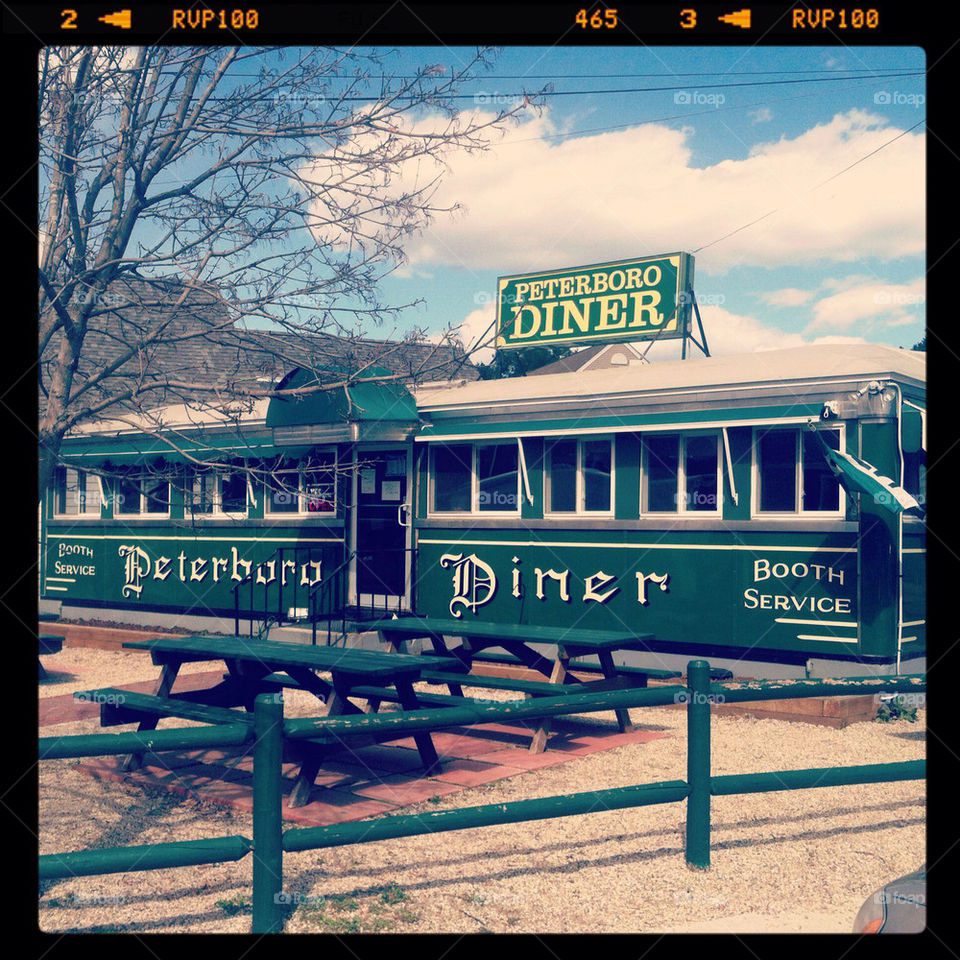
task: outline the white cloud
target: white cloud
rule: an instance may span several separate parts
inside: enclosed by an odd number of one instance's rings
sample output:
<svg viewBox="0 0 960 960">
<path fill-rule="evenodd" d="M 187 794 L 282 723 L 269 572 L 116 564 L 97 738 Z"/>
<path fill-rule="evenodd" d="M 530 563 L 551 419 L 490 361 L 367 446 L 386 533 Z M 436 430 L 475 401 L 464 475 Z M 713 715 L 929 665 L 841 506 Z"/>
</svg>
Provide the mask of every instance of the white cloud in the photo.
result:
<svg viewBox="0 0 960 960">
<path fill-rule="evenodd" d="M 748 112 L 755 124 L 770 121 L 773 117 L 773 111 L 768 107 L 764 106 Z"/>
<path fill-rule="evenodd" d="M 773 266 L 825 259 L 848 263 L 867 256 L 889 258 L 920 253 L 924 247 L 924 134 L 908 133 L 857 166 L 855 172 L 814 187 L 875 151 L 898 134 L 883 118 L 853 109 L 790 139 L 755 145 L 747 158 L 721 161 L 706 168 L 691 167 L 691 151 L 684 133 L 655 123 L 553 143 L 540 137 L 552 131 L 548 112 L 512 130 L 489 152 L 455 155 L 435 199 L 442 206 L 463 202 L 462 217 L 437 217 L 426 231 L 406 245 L 411 263 L 447 263 L 483 270 L 516 271 L 575 265 L 710 245 L 697 256 L 697 272 L 718 273 L 738 264 Z M 758 222 L 710 246 L 714 241 L 759 218 Z M 413 182 L 403 175 L 395 181 L 397 190 Z"/>
<path fill-rule="evenodd" d="M 813 291 L 796 288 L 783 288 L 771 291 L 763 292 L 757 295 L 763 303 L 773 306 L 797 306 L 809 302 L 815 295 Z"/>
<path fill-rule="evenodd" d="M 754 317 L 732 313 L 721 306 L 706 306 L 700 309 L 711 355 L 745 353 L 781 349 L 828 342 L 866 342 L 864 338 L 858 336 L 838 337 L 834 336 L 807 338 L 798 333 L 788 333 L 764 323 Z"/>
<path fill-rule="evenodd" d="M 925 305 L 925 282 L 922 277 L 905 284 L 887 284 L 880 282 L 862 283 L 821 299 L 813 306 L 813 319 L 806 328 L 805 332 L 824 330 L 847 330 L 857 325 L 880 323 L 886 326 L 900 326 L 918 319 L 916 308 Z"/>
<path fill-rule="evenodd" d="M 493 303 L 471 311 L 464 319 L 459 326 L 458 331 L 465 350 L 469 351 L 480 344 L 487 344 L 469 355 L 473 363 L 488 363 L 492 361 L 495 351 L 492 345 L 495 335 L 492 325 L 496 316 Z"/>
</svg>

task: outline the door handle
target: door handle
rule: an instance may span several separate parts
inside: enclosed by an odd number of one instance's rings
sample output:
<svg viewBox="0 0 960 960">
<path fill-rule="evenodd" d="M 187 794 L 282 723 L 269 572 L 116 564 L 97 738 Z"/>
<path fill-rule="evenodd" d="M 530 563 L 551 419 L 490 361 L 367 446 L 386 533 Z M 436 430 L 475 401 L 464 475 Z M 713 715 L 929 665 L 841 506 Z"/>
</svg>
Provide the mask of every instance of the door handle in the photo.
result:
<svg viewBox="0 0 960 960">
<path fill-rule="evenodd" d="M 405 503 L 398 504 L 397 513 L 397 522 L 400 527 L 409 527 L 409 514 L 408 516 L 409 506 Z M 404 516 L 406 516 L 406 521 L 405 523 Z"/>
</svg>

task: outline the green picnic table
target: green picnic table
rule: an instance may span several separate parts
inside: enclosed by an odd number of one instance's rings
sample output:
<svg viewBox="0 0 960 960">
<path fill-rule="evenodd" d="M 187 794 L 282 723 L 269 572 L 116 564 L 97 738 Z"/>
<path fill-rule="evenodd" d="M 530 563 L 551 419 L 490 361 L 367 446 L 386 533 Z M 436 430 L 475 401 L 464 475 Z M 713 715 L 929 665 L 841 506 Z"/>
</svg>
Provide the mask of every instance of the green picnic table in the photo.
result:
<svg viewBox="0 0 960 960">
<path fill-rule="evenodd" d="M 234 722 L 246 715 L 230 708 L 239 707 L 252 712 L 257 694 L 282 692 L 284 687 L 294 687 L 311 692 L 328 705 L 328 715 L 359 714 L 365 712 L 350 699 L 372 700 L 357 689 L 373 684 L 395 691 L 395 698 L 406 711 L 422 706 L 413 687 L 425 669 L 445 663 L 440 658 L 235 637 L 187 636 L 124 642 L 123 648 L 149 650 L 154 664 L 162 669 L 152 696 L 130 694 L 118 689 L 102 689 L 82 694 L 100 703 L 102 726 L 139 721 L 139 730 L 154 730 L 162 716 L 178 716 L 209 722 Z M 323 756 L 334 748 L 303 742 L 286 745 L 288 755 L 302 764 L 289 804 L 293 807 L 305 804 Z M 207 689 L 170 693 L 180 668 L 184 663 L 222 660 L 228 669 L 221 683 Z M 429 731 L 413 735 L 427 774 L 439 769 L 439 761 Z M 132 754 L 123 761 L 126 769 L 134 769 L 142 758 Z M 315 670 L 331 674 L 329 681 L 317 676 Z"/>
<path fill-rule="evenodd" d="M 40 660 L 39 656 L 59 653 L 62 649 L 66 636 L 42 634 L 38 631 L 38 680 L 45 680 L 48 675 Z M 43 623 L 55 622 L 59 620 L 59 614 L 44 611 L 38 613 L 38 622 Z"/>
<path fill-rule="evenodd" d="M 647 650 L 655 635 L 627 630 L 599 630 L 568 626 L 563 627 L 502 623 L 426 617 L 410 614 L 387 619 L 363 621 L 355 625 L 358 631 L 377 631 L 382 641 L 399 651 L 402 642 L 413 639 L 429 639 L 435 654 L 446 658 L 449 684 L 451 692 L 459 694 L 477 654 L 491 647 L 502 648 L 524 665 L 547 676 L 549 683 L 513 682 L 512 687 L 530 695 L 555 695 L 559 686 L 586 684 L 579 689 L 604 689 L 627 686 L 646 686 L 647 675 L 677 676 L 677 671 L 638 670 L 624 671 L 616 666 L 612 655 L 620 650 Z M 582 680 L 570 672 L 570 658 L 596 654 L 603 676 L 602 680 Z M 539 754 L 545 748 L 550 722 L 546 720 L 541 723 L 532 740 L 531 751 Z M 616 709 L 616 716 L 620 732 L 632 730 L 628 710 Z M 532 647 L 534 643 L 556 646 L 554 658 L 546 657 Z M 481 687 L 489 683 L 489 679 L 470 673 L 470 683 Z M 424 679 L 438 679 L 438 671 L 429 670 Z M 448 642 L 450 637 L 459 637 L 461 642 L 455 647 Z"/>
</svg>

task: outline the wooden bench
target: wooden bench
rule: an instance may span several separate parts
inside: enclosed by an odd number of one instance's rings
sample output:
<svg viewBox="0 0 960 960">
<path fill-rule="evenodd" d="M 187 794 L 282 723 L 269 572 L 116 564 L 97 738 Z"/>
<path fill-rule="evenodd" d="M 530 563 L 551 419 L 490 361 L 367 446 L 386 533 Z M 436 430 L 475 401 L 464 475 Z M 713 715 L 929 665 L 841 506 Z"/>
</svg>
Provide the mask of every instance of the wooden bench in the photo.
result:
<svg viewBox="0 0 960 960">
<path fill-rule="evenodd" d="M 628 650 L 649 650 L 655 636 L 626 629 L 598 630 L 578 627 L 501 623 L 480 620 L 424 617 L 412 614 L 375 621 L 367 621 L 355 624 L 358 631 L 375 631 L 397 651 L 405 640 L 428 638 L 435 654 L 451 657 L 451 665 L 458 663 L 469 670 L 480 652 L 489 647 L 501 648 L 523 665 L 545 675 L 556 694 L 558 685 L 603 684 L 646 686 L 647 678 L 653 671 L 626 671 L 613 663 L 613 652 Z M 580 670 L 580 664 L 569 665 L 572 657 L 597 656 L 604 681 L 583 681 L 570 670 Z M 545 719 L 532 739 L 531 750 L 539 753 L 544 749 L 551 722 Z M 632 729 L 628 710 L 619 707 L 615 712 L 619 729 L 624 732 Z M 533 644 L 555 645 L 556 655 L 552 660 L 533 648 Z M 459 637 L 462 643 L 457 647 L 448 646 L 446 637 Z M 456 692 L 459 688 L 455 679 L 451 691 Z M 522 681 L 508 678 L 513 685 Z M 665 679 L 673 673 L 667 670 Z"/>
<path fill-rule="evenodd" d="M 253 723 L 253 715 L 248 712 L 194 702 L 179 696 L 163 697 L 116 688 L 108 687 L 73 693 L 76 700 L 100 704 L 100 726 L 114 726 L 142 721 L 146 718 L 159 718 L 170 716 L 212 724 L 235 723 Z"/>
</svg>

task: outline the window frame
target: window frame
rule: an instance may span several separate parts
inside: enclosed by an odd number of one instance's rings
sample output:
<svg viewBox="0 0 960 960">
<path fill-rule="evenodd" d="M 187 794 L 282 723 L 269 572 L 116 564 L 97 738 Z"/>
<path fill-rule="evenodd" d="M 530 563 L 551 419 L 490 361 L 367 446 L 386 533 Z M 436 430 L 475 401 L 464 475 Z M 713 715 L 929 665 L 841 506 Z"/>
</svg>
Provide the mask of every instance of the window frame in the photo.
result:
<svg viewBox="0 0 960 960">
<path fill-rule="evenodd" d="M 438 442 L 429 444 L 428 477 L 428 517 L 445 518 L 462 517 L 485 518 L 519 518 L 521 514 L 521 468 L 517 446 L 517 440 L 515 437 L 507 441 L 479 441 L 467 440 L 455 442 Z M 498 446 L 511 447 L 517 451 L 515 499 L 516 508 L 505 510 L 479 510 L 480 479 L 477 467 L 479 449 Z M 470 487 L 469 510 L 437 510 L 436 505 L 436 485 L 435 462 L 436 451 L 443 447 L 456 447 L 459 446 L 470 446 Z"/>
<path fill-rule="evenodd" d="M 220 469 L 212 467 L 209 468 L 196 468 L 190 472 L 190 484 L 186 491 L 190 500 L 185 506 L 185 514 L 197 518 L 209 519 L 246 520 L 249 514 L 250 500 L 249 480 L 242 468 Z M 242 511 L 224 511 L 222 505 L 223 500 L 221 482 L 228 475 L 239 474 L 244 478 L 245 503 Z M 214 481 L 209 510 L 200 510 L 195 506 L 198 493 L 197 485 L 206 477 L 212 477 Z"/>
<path fill-rule="evenodd" d="M 722 430 L 718 429 L 646 431 L 640 433 L 639 517 L 643 519 L 659 519 L 664 518 L 715 519 L 722 518 L 724 505 L 723 448 Z M 716 504 L 713 510 L 693 509 L 687 508 L 686 485 L 686 447 L 688 439 L 706 436 L 714 438 L 716 450 Z M 651 511 L 647 508 L 649 471 L 648 466 L 648 438 L 672 436 L 677 439 L 678 453 L 677 482 L 675 492 L 676 510 Z"/>
<path fill-rule="evenodd" d="M 102 502 L 99 487 L 96 493 L 96 502 L 90 507 L 88 492 L 91 481 L 96 481 L 96 474 L 88 470 L 62 465 L 56 468 L 53 487 L 52 518 L 57 519 L 81 520 L 100 519 Z M 60 496 L 62 488 L 65 496 L 69 488 L 69 473 L 75 474 L 77 495 L 76 505 L 78 510 L 73 513 L 60 509 Z M 79 477 L 83 478 L 84 509 L 80 510 L 79 491 L 81 490 Z M 60 484 L 63 476 L 63 485 Z"/>
<path fill-rule="evenodd" d="M 264 508 L 263 513 L 264 519 L 307 518 L 337 518 L 339 509 L 338 458 L 336 448 L 328 451 L 320 451 L 315 455 L 319 458 L 329 458 L 324 462 L 301 461 L 292 466 L 277 465 L 267 471 L 270 478 L 263 483 Z M 315 470 L 327 472 L 332 476 L 332 510 L 308 510 L 310 498 L 306 492 L 305 474 Z M 272 510 L 272 499 L 275 491 L 270 483 L 275 476 L 297 474 L 297 510 Z"/>
<path fill-rule="evenodd" d="M 803 507 L 804 462 L 803 455 L 803 443 L 804 425 L 771 425 L 753 426 L 751 441 L 751 519 L 808 519 L 843 520 L 847 514 L 846 491 L 838 481 L 838 506 L 836 510 L 808 510 Z M 795 440 L 795 450 L 794 501 L 796 505 L 793 510 L 760 510 L 760 485 L 761 477 L 759 451 L 759 438 L 761 433 L 793 432 Z M 838 432 L 838 451 L 846 450 L 846 424 L 838 423 L 830 426 L 828 430 Z"/>
<path fill-rule="evenodd" d="M 171 518 L 171 482 L 169 478 L 165 479 L 141 467 L 127 469 L 113 478 L 111 486 L 112 492 L 111 508 L 113 520 L 144 519 L 160 520 Z M 166 485 L 166 509 L 162 511 L 151 511 L 144 508 L 150 499 L 144 490 L 144 481 L 153 481 Z M 126 482 L 132 482 L 136 484 L 139 496 L 138 509 L 134 511 L 120 511 L 118 498 L 121 494 L 121 485 Z"/>
<path fill-rule="evenodd" d="M 545 517 L 576 517 L 599 518 L 615 516 L 615 475 L 616 471 L 614 438 L 610 435 L 592 435 L 588 437 L 545 437 L 543 481 L 543 513 Z M 585 444 L 605 441 L 608 445 L 610 460 L 609 485 L 609 507 L 604 510 L 588 510 L 585 505 L 586 493 L 586 485 L 583 465 Z M 555 510 L 551 508 L 553 475 L 552 454 L 554 445 L 573 442 L 576 446 L 575 484 L 574 497 L 576 507 L 572 510 Z"/>
</svg>

